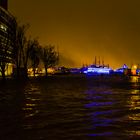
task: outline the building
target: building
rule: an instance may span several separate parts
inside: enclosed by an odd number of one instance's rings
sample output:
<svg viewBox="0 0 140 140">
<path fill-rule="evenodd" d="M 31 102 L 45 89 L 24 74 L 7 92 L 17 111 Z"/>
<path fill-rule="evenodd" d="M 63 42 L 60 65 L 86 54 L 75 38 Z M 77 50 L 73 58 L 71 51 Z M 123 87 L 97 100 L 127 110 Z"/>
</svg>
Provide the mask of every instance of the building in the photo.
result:
<svg viewBox="0 0 140 140">
<path fill-rule="evenodd" d="M 15 30 L 15 26 L 14 26 L 16 23 L 15 19 L 10 13 L 9 11 L 8 13 L 7 6 L 8 8 L 7 4 L 7 0 L 0 0 L 0 69 L 3 64 L 6 64 L 7 69 L 6 70 L 5 74 L 8 75 L 10 75 L 12 72 L 12 67 L 13 61 L 14 53 L 13 49 L 14 50 Z M 1 76 L 1 72 L 0 74 Z"/>
<path fill-rule="evenodd" d="M 8 8 L 8 3 L 7 2 L 9 1 L 5 0 L 0 0 L 0 6 L 7 10 Z"/>
</svg>

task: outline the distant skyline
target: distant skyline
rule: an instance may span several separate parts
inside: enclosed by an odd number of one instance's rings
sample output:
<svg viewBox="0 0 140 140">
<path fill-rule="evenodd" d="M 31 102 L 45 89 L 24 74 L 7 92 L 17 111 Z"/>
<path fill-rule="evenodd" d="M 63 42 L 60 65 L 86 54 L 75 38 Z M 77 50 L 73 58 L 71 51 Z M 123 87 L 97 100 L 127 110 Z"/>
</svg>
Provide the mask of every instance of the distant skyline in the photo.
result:
<svg viewBox="0 0 140 140">
<path fill-rule="evenodd" d="M 99 55 L 101 60 L 104 59 L 105 64 L 109 64 L 112 68 L 116 68 L 121 66 L 125 63 L 129 66 L 134 63 L 140 63 L 140 1 L 138 0 L 74 0 L 39 0 L 41 1 L 33 0 L 9 0 L 8 6 L 9 10 L 20 22 L 25 24 L 29 22 L 30 27 L 27 33 L 33 37 L 39 37 L 39 41 L 42 45 L 46 44 L 50 44 L 54 45 L 59 48 L 59 51 L 62 59 L 61 64 L 67 66 L 82 66 L 82 64 L 89 64 L 94 63 L 95 55 L 98 59 Z"/>
</svg>

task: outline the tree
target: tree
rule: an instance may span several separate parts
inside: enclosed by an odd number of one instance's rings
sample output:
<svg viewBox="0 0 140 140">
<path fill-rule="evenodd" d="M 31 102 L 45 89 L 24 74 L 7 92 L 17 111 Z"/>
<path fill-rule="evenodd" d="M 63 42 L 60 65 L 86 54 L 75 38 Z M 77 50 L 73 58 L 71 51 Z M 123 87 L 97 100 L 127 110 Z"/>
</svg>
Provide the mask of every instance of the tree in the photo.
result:
<svg viewBox="0 0 140 140">
<path fill-rule="evenodd" d="M 59 55 L 57 51 L 55 51 L 55 47 L 51 45 L 47 45 L 49 46 L 45 46 L 44 48 L 40 48 L 40 57 L 44 65 L 45 70 L 46 74 L 46 76 L 48 76 L 47 69 L 54 66 L 58 63 L 59 57 Z"/>
<path fill-rule="evenodd" d="M 39 56 L 39 43 L 37 39 L 32 39 L 34 40 L 31 40 L 28 42 L 29 46 L 28 48 L 29 52 L 28 50 L 29 54 L 29 57 L 31 61 L 34 75 L 35 76 L 36 69 L 38 66 L 40 61 Z"/>
<path fill-rule="evenodd" d="M 14 45 L 15 43 L 14 52 L 14 57 L 16 69 L 15 73 L 17 78 L 19 78 L 21 74 L 21 67 L 22 68 L 23 68 L 22 70 L 24 70 L 24 76 L 27 77 L 27 70 L 28 54 L 29 53 L 28 50 L 29 52 L 28 47 L 28 42 L 26 36 L 26 32 L 29 26 L 28 24 L 24 25 L 23 23 L 23 25 L 19 25 L 17 22 L 17 20 L 14 28 L 15 30 L 15 40 Z"/>
<path fill-rule="evenodd" d="M 22 51 L 22 61 L 25 74 L 25 77 L 28 77 L 28 72 L 27 74 L 28 69 L 28 65 L 29 55 L 31 43 L 31 40 L 30 39 L 28 40 L 25 38 L 26 39 L 25 42 L 24 46 L 21 51 Z"/>
<path fill-rule="evenodd" d="M 34 73 L 34 77 L 35 75 L 35 69 L 38 65 L 39 64 L 38 51 L 38 43 L 39 45 L 38 40 L 34 39 L 30 39 L 26 40 L 26 42 L 25 46 L 22 50 L 22 59 L 24 68 L 26 72 L 26 75 L 29 75 L 27 74 L 28 68 L 28 64 L 30 58 L 32 65 Z"/>
</svg>

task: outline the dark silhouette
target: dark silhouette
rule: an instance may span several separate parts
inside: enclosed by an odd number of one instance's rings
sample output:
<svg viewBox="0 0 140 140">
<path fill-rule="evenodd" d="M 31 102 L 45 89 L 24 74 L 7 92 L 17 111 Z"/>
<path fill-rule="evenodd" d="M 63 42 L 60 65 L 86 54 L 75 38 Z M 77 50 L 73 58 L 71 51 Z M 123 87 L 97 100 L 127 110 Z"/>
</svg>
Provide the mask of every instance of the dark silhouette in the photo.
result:
<svg viewBox="0 0 140 140">
<path fill-rule="evenodd" d="M 45 46 L 44 48 L 40 48 L 40 57 L 44 65 L 45 70 L 46 74 L 47 77 L 48 75 L 47 70 L 49 67 L 53 67 L 54 66 L 58 63 L 59 59 L 59 54 L 56 50 L 55 52 L 55 47 L 51 45 L 47 45 L 49 46 Z"/>
<path fill-rule="evenodd" d="M 27 70 L 28 54 L 29 53 L 28 46 L 28 42 L 25 34 L 29 26 L 28 24 L 24 25 L 19 25 L 16 21 L 15 28 L 15 41 L 14 45 L 15 43 L 14 50 L 14 58 L 15 66 L 14 75 L 17 79 L 18 78 L 22 76 L 27 77 Z"/>
<path fill-rule="evenodd" d="M 47 70 L 49 68 L 54 66 L 58 63 L 59 57 L 59 55 L 57 51 L 55 51 L 55 47 L 51 45 L 46 45 L 48 46 L 41 47 L 37 39 L 27 39 L 26 34 L 26 32 L 29 26 L 28 24 L 19 25 L 19 24 L 16 19 L 14 19 L 15 21 L 12 27 L 14 30 L 13 35 L 13 39 L 11 42 L 8 38 L 10 35 L 7 30 L 6 37 L 4 38 L 0 38 L 0 45 L 2 49 L 2 55 L 0 52 L 0 71 L 2 74 L 3 79 L 5 79 L 6 64 L 10 63 L 14 64 L 13 73 L 13 77 L 18 78 L 16 79 L 27 78 L 28 76 L 28 72 L 29 60 L 30 60 L 34 75 L 35 76 L 36 69 L 41 61 L 43 62 L 45 68 L 46 76 L 48 75 Z M 10 54 L 8 53 L 11 48 L 12 45 L 12 50 Z"/>
<path fill-rule="evenodd" d="M 29 52 L 28 50 L 30 61 L 31 59 L 31 64 L 33 69 L 33 73 L 35 77 L 36 68 L 38 67 L 40 61 L 39 56 L 39 43 L 37 39 L 33 39 L 35 40 L 30 40 L 29 43 L 29 50 L 28 48 Z"/>
</svg>

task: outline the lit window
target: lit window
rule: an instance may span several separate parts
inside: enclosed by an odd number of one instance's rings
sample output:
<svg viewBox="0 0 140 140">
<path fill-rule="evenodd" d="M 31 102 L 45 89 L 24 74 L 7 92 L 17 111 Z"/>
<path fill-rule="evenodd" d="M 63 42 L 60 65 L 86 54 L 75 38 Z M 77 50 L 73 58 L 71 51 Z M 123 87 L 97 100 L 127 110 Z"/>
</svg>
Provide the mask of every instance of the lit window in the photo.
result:
<svg viewBox="0 0 140 140">
<path fill-rule="evenodd" d="M 8 29 L 3 25 L 1 23 L 0 28 L 5 31 Z"/>
</svg>

